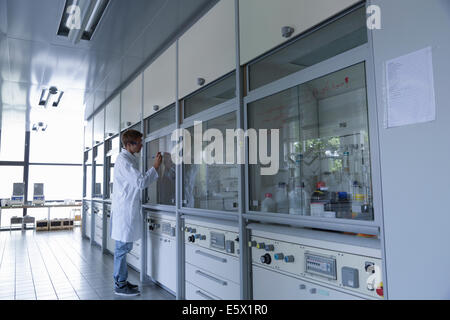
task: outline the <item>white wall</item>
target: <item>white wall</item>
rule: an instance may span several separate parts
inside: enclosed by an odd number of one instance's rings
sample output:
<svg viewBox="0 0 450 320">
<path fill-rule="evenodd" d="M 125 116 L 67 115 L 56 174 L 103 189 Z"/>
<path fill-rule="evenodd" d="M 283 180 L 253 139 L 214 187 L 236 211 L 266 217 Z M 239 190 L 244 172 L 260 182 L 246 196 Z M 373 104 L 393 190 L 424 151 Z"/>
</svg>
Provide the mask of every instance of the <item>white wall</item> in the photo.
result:
<svg viewBox="0 0 450 320">
<path fill-rule="evenodd" d="M 449 80 L 450 70 L 450 0 L 399 0 L 393 1 L 375 0 L 371 3 L 381 7 L 382 29 L 373 31 L 374 58 L 376 83 L 376 94 L 378 109 L 384 223 L 388 294 L 390 299 L 450 299 L 450 294 L 450 212 L 447 204 L 450 193 L 449 179 L 450 175 L 450 84 Z M 383 123 L 385 105 L 385 85 L 383 68 L 387 60 L 424 48 L 432 46 L 436 104 L 436 121 L 421 124 L 385 129 Z"/>
</svg>

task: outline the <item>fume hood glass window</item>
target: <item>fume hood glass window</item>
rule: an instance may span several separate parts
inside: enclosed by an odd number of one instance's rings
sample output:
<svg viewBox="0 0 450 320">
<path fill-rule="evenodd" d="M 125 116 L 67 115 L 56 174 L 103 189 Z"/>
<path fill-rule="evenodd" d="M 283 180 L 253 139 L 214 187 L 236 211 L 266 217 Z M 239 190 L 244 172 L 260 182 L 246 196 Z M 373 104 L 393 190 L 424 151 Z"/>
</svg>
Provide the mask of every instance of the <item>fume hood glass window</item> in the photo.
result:
<svg viewBox="0 0 450 320">
<path fill-rule="evenodd" d="M 91 150 L 86 153 L 85 154 L 85 191 L 86 191 L 84 195 L 86 198 L 92 198 L 92 189 L 93 169 L 92 171 L 93 150 Z"/>
<path fill-rule="evenodd" d="M 225 164 L 226 156 L 226 148 L 224 142 L 223 149 L 223 164 L 216 164 L 207 165 L 203 160 L 201 164 L 194 164 L 195 154 L 197 151 L 194 147 L 194 127 L 190 127 L 188 130 L 191 136 L 191 164 L 183 163 L 183 206 L 189 208 L 196 208 L 223 211 L 238 211 L 238 183 L 239 169 L 237 164 Z M 226 129 L 236 129 L 236 117 L 235 113 L 231 113 L 202 123 L 203 134 L 207 129 L 215 129 L 219 130 L 224 138 L 226 137 Z M 203 142 L 202 149 L 205 150 L 206 146 L 212 142 Z M 200 151 L 202 155 L 197 154 L 197 156 L 203 157 L 205 151 Z"/>
<path fill-rule="evenodd" d="M 276 175 L 260 175 L 261 165 L 249 165 L 250 210 L 255 211 L 334 218 L 373 220 L 373 206 L 370 158 L 365 73 L 365 63 L 361 63 L 248 104 L 249 128 L 260 129 L 279 129 L 279 169 Z M 277 152 L 276 146 L 271 146 L 269 138 L 269 152 Z"/>
<path fill-rule="evenodd" d="M 152 168 L 157 152 L 162 152 L 162 162 L 158 170 L 158 179 L 156 183 L 151 185 L 147 190 L 147 202 L 154 205 L 158 204 L 175 206 L 175 188 L 176 166 L 172 160 L 171 153 L 176 144 L 175 142 L 171 141 L 171 134 L 154 140 L 147 143 L 146 149 L 147 159 L 147 168 Z"/>
<path fill-rule="evenodd" d="M 10 106 L 5 104 L 0 106 L 0 119 L 1 123 L 0 130 L 0 161 L 24 161 L 25 139 L 25 127 L 26 107 L 18 106 Z"/>
<path fill-rule="evenodd" d="M 102 144 L 95 148 L 94 152 L 95 156 L 95 176 L 94 193 L 94 197 L 98 198 L 102 198 L 103 196 L 103 177 L 104 155 L 104 145 Z"/>
<path fill-rule="evenodd" d="M 82 193 L 82 166 L 67 166 L 45 165 L 30 165 L 29 178 L 29 184 L 28 188 L 29 195 L 33 195 L 33 187 L 34 183 L 44 183 L 44 194 L 46 200 L 64 200 L 68 199 L 73 200 L 77 200 L 81 199 Z"/>
<path fill-rule="evenodd" d="M 106 184 L 107 190 L 105 196 L 106 199 L 111 199 L 113 191 L 114 171 L 114 165 L 118 155 L 120 152 L 120 141 L 119 135 L 113 138 L 106 141 L 105 140 L 106 156 L 106 180 L 107 186 Z"/>
<path fill-rule="evenodd" d="M 211 107 L 218 105 L 236 97 L 236 76 L 235 71 L 231 73 L 215 83 L 189 97 L 184 100 L 184 117 L 185 119 L 196 114 L 201 112 Z"/>
<path fill-rule="evenodd" d="M 84 134 L 85 140 L 84 145 L 85 143 L 85 149 L 87 149 L 92 148 L 93 144 L 93 120 L 89 120 L 84 128 Z"/>
<path fill-rule="evenodd" d="M 176 120 L 175 115 L 175 104 L 172 105 L 153 115 L 146 119 L 145 123 L 146 131 L 147 135 L 157 131 L 158 130 L 170 125 L 175 124 Z"/>
<path fill-rule="evenodd" d="M 354 11 L 305 37 L 299 39 L 288 46 L 254 63 L 249 66 L 249 81 L 250 91 L 267 84 L 320 62 L 361 45 L 367 42 L 367 32 L 365 7 Z"/>
</svg>

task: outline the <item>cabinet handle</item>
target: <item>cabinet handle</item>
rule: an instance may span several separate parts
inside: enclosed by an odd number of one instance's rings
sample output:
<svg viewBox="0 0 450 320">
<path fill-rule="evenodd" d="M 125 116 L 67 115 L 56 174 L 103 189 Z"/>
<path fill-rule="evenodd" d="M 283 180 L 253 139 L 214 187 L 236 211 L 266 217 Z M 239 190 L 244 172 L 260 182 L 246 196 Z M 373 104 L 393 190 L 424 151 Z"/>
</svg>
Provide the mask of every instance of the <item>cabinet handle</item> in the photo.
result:
<svg viewBox="0 0 450 320">
<path fill-rule="evenodd" d="M 195 253 L 201 255 L 205 257 L 207 257 L 220 262 L 225 263 L 227 262 L 227 259 L 218 257 L 208 253 L 204 252 L 200 250 L 196 250 Z"/>
<path fill-rule="evenodd" d="M 153 108 L 154 111 L 158 111 L 159 110 L 159 106 L 158 105 L 154 105 Z"/>
<path fill-rule="evenodd" d="M 199 290 L 198 291 L 197 289 L 196 294 L 208 300 L 214 300 L 213 298 L 205 294 Z"/>
<path fill-rule="evenodd" d="M 216 278 L 205 273 L 199 270 L 196 270 L 196 274 L 197 274 L 203 277 L 218 283 L 224 286 L 227 286 L 227 282 Z"/>
</svg>

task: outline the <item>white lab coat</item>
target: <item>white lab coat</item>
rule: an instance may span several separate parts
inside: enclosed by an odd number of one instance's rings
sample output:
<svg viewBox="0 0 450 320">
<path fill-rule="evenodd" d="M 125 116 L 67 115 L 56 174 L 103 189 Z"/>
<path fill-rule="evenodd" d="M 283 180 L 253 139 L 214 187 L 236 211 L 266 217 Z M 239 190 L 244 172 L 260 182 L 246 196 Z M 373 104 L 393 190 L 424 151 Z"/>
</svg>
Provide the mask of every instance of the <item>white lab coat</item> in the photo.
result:
<svg viewBox="0 0 450 320">
<path fill-rule="evenodd" d="M 137 158 L 125 149 L 123 149 L 116 160 L 114 167 L 114 180 L 113 182 L 114 190 L 112 198 L 111 238 L 123 242 L 134 242 L 141 238 L 143 227 L 143 218 L 141 210 L 141 191 L 149 186 L 150 184 L 158 179 L 158 174 L 153 167 L 144 174 L 139 171 L 139 163 Z"/>
</svg>

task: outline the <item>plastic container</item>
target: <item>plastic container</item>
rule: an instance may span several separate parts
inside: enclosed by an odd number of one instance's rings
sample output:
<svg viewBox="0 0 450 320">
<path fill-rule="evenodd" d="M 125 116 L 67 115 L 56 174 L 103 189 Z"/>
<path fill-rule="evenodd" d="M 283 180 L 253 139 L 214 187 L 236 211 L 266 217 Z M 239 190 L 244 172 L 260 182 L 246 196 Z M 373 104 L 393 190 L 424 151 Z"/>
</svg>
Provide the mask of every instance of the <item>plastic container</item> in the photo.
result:
<svg viewBox="0 0 450 320">
<path fill-rule="evenodd" d="M 265 194 L 265 198 L 262 202 L 261 209 L 262 212 L 276 212 L 276 204 L 274 200 L 272 199 L 272 195 L 271 193 L 267 193 Z"/>
</svg>

